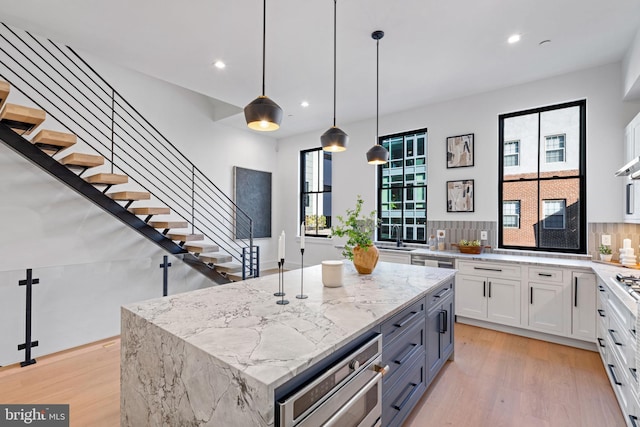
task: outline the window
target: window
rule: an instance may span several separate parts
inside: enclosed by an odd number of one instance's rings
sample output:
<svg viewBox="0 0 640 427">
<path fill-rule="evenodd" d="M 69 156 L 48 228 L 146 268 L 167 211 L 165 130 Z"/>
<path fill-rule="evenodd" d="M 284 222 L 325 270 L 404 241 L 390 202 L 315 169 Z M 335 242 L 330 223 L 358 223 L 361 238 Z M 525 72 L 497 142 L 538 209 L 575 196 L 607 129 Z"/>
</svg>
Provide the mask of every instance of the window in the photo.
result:
<svg viewBox="0 0 640 427">
<path fill-rule="evenodd" d="M 503 228 L 520 228 L 520 200 L 514 201 L 503 201 Z"/>
<path fill-rule="evenodd" d="M 518 166 L 520 162 L 519 157 L 519 145 L 520 141 L 506 141 L 504 144 L 504 167 L 514 166 Z"/>
<path fill-rule="evenodd" d="M 543 200 L 543 227 L 546 229 L 565 229 L 565 212 L 566 200 Z"/>
<path fill-rule="evenodd" d="M 558 162 L 565 162 L 565 135 L 554 135 L 545 137 L 545 145 L 546 161 L 547 163 Z"/>
<path fill-rule="evenodd" d="M 306 231 L 305 236 L 327 237 L 330 235 L 331 223 L 331 192 L 332 188 L 331 179 L 331 162 L 332 158 L 330 152 L 325 152 L 320 148 L 302 151 L 300 158 L 300 186 L 301 190 L 300 195 L 300 214 L 301 222 L 305 222 Z"/>
<path fill-rule="evenodd" d="M 586 253 L 586 100 L 572 102 L 506 114 L 499 116 L 499 155 L 498 248 L 536 250 L 551 252 Z"/>
<path fill-rule="evenodd" d="M 389 163 L 378 167 L 378 213 L 381 220 L 381 224 L 378 233 L 378 240 L 396 240 L 399 234 L 403 241 L 411 242 L 426 243 L 427 234 L 426 230 L 427 174 L 427 129 L 423 129 L 394 135 L 380 137 L 381 143 L 390 153 Z"/>
</svg>

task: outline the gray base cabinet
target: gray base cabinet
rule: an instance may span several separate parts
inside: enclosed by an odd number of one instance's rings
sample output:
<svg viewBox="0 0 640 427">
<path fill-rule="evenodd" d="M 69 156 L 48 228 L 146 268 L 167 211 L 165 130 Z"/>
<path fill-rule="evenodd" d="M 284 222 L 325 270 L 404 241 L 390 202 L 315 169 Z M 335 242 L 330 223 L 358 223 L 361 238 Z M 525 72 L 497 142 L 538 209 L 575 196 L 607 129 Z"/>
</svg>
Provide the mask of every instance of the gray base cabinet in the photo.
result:
<svg viewBox="0 0 640 427">
<path fill-rule="evenodd" d="M 383 377 L 382 388 L 382 426 L 400 426 L 426 391 L 430 383 L 440 370 L 447 359 L 452 356 L 454 348 L 454 282 L 452 281 L 436 288 L 425 297 L 414 303 L 382 324 L 381 329 L 383 340 L 383 364 L 389 366 L 389 372 Z"/>
</svg>

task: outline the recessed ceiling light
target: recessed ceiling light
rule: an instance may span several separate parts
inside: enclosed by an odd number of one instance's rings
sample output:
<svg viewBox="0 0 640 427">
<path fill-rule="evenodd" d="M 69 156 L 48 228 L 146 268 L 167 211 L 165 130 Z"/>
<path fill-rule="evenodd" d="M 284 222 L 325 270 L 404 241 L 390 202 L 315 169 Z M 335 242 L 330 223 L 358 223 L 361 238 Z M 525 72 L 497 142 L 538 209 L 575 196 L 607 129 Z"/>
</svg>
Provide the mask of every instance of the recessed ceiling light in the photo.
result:
<svg viewBox="0 0 640 427">
<path fill-rule="evenodd" d="M 219 60 L 218 60 L 213 64 L 216 68 L 220 69 L 224 69 L 226 66 L 226 65 L 223 61 Z"/>
<path fill-rule="evenodd" d="M 508 43 L 512 44 L 517 42 L 520 41 L 521 37 L 519 34 L 513 34 L 515 35 L 511 35 L 508 39 Z"/>
<path fill-rule="evenodd" d="M 304 108 L 309 107 L 309 102 L 305 101 L 302 101 L 300 105 Z"/>
</svg>

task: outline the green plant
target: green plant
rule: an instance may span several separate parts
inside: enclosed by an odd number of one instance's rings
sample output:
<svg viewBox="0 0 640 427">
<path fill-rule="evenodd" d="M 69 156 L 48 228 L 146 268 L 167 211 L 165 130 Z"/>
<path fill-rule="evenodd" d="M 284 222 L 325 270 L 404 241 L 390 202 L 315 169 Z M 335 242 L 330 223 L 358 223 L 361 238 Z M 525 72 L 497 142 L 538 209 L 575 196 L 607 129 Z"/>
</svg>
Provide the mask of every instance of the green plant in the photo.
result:
<svg viewBox="0 0 640 427">
<path fill-rule="evenodd" d="M 354 256 L 353 250 L 356 246 L 360 246 L 363 250 L 367 250 L 373 243 L 372 238 L 374 229 L 378 226 L 379 221 L 376 217 L 376 211 L 371 211 L 368 216 L 361 215 L 363 200 L 358 194 L 355 208 L 346 210 L 346 216 L 336 216 L 338 224 L 332 227 L 332 235 L 339 237 L 348 237 L 341 255 L 352 261 Z"/>
<path fill-rule="evenodd" d="M 602 243 L 599 247 L 599 252 L 602 254 L 612 254 L 612 251 L 610 247 L 606 245 L 602 245 Z"/>
<path fill-rule="evenodd" d="M 478 240 L 472 240 L 470 241 L 466 240 L 462 239 L 464 240 L 460 240 L 458 244 L 461 246 L 480 246 L 481 244 L 482 243 Z"/>
</svg>

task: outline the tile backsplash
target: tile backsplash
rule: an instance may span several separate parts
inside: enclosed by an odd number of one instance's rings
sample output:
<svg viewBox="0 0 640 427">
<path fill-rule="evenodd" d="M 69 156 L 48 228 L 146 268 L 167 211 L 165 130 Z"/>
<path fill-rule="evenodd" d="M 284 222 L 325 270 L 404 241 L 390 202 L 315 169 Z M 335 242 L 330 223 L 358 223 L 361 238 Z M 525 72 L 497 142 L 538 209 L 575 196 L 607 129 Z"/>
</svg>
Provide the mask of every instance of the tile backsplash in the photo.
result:
<svg viewBox="0 0 640 427">
<path fill-rule="evenodd" d="M 445 239 L 446 248 L 452 250 L 451 243 L 456 243 L 463 239 L 468 240 L 480 240 L 480 232 L 484 230 L 488 232 L 488 240 L 482 243 L 495 248 L 497 244 L 497 222 L 491 221 L 427 221 L 428 232 L 428 236 L 435 235 L 437 230 L 445 230 L 446 234 Z"/>
<path fill-rule="evenodd" d="M 619 259 L 619 250 L 623 245 L 623 240 L 627 238 L 631 239 L 631 247 L 635 249 L 635 254 L 640 257 L 640 224 L 616 223 L 588 223 L 588 246 L 587 251 L 594 259 L 598 259 L 599 250 L 598 249 L 601 242 L 601 236 L 606 234 L 611 236 L 611 247 L 614 261 Z"/>
</svg>

